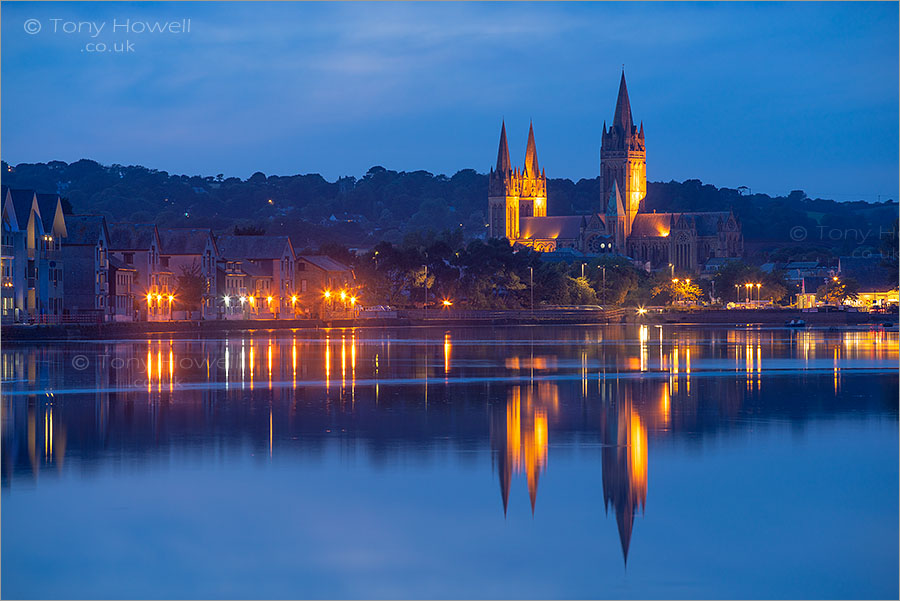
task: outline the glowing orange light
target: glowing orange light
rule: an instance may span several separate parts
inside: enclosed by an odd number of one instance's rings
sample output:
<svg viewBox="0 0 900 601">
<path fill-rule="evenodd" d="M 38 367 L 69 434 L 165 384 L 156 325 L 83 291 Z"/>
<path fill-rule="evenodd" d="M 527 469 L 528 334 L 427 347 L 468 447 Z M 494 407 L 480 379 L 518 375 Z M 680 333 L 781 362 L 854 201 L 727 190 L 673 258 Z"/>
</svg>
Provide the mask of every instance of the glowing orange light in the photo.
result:
<svg viewBox="0 0 900 601">
<path fill-rule="evenodd" d="M 452 301 L 446 299 L 442 301 L 443 306 L 448 307 L 452 305 Z"/>
</svg>

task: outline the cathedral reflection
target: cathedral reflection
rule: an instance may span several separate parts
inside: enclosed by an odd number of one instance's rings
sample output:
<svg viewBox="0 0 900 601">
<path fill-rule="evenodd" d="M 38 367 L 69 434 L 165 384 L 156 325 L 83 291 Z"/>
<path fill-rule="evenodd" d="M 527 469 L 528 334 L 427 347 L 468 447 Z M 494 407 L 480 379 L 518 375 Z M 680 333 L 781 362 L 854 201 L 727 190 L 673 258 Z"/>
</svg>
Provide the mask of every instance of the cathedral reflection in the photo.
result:
<svg viewBox="0 0 900 601">
<path fill-rule="evenodd" d="M 8 489 L 16 482 L 104 464 L 138 466 L 153 459 L 167 462 L 177 452 L 217 461 L 251 457 L 255 461 L 288 461 L 302 451 L 317 455 L 334 445 L 362 450 L 379 464 L 451 452 L 470 457 L 489 449 L 504 514 L 515 520 L 516 496 L 527 491 L 531 514 L 536 515 L 540 481 L 553 469 L 550 460 L 584 443 L 584 454 L 595 448 L 605 510 L 613 513 L 625 562 L 647 503 L 651 450 L 662 439 L 726 434 L 745 426 L 746 417 L 788 419 L 798 428 L 813 419 L 868 409 L 896 417 L 896 389 L 852 377 L 854 367 L 897 363 L 898 334 L 877 330 L 844 332 L 743 329 L 721 330 L 678 329 L 653 326 L 559 329 L 550 340 L 537 338 L 528 330 L 510 330 L 504 339 L 481 341 L 480 333 L 340 330 L 235 336 L 222 340 L 175 340 L 161 337 L 143 341 L 5 346 L 0 353 L 2 432 L 2 484 Z M 790 376 L 763 380 L 763 369 L 793 370 Z"/>
</svg>

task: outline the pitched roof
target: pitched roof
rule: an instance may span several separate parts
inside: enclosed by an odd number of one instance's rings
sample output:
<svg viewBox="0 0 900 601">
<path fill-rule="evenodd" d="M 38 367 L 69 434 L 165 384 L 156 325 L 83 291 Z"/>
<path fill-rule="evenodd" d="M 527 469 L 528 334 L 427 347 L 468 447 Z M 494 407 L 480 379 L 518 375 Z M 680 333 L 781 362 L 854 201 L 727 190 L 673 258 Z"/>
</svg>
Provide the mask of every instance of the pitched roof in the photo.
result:
<svg viewBox="0 0 900 601">
<path fill-rule="evenodd" d="M 102 234 L 108 239 L 105 218 L 100 215 L 71 215 L 67 217 L 67 236 L 64 241 L 64 245 L 68 246 L 75 245 L 95 245 Z"/>
<path fill-rule="evenodd" d="M 819 267 L 819 261 L 794 261 L 786 264 L 784 269 L 814 269 Z"/>
<path fill-rule="evenodd" d="M 286 246 L 290 246 L 290 239 L 286 236 L 254 235 L 222 235 L 217 237 L 216 242 L 220 256 L 229 260 L 252 259 L 282 259 Z"/>
<path fill-rule="evenodd" d="M 10 188 L 9 190 L 12 200 L 16 218 L 20 229 L 25 229 L 27 225 L 35 197 L 35 191 L 26 189 L 14 189 Z"/>
<path fill-rule="evenodd" d="M 183 228 L 158 229 L 161 247 L 160 252 L 166 255 L 186 255 L 203 254 L 209 236 L 211 236 L 211 230 L 205 228 L 199 229 Z"/>
<path fill-rule="evenodd" d="M 673 213 L 638 213 L 635 218 L 632 224 L 631 235 L 637 237 L 663 237 L 668 236 Z"/>
<path fill-rule="evenodd" d="M 631 108 L 623 69 L 621 77 L 615 111 L 612 126 L 620 129 L 622 134 L 627 135 L 631 134 L 633 127 L 633 121 Z"/>
<path fill-rule="evenodd" d="M 533 130 L 533 126 L 530 122 L 525 158 L 524 173 L 526 177 L 536 177 L 540 175 L 540 171 L 539 167 Z"/>
<path fill-rule="evenodd" d="M 705 236 L 718 235 L 718 224 L 727 220 L 730 214 L 727 212 L 694 212 L 690 213 L 675 213 L 676 223 L 678 218 L 687 218 L 691 220 L 696 228 L 698 235 Z"/>
<path fill-rule="evenodd" d="M 332 272 L 351 271 L 349 267 L 325 255 L 304 255 L 299 258 L 325 271 Z"/>
<path fill-rule="evenodd" d="M 265 263 L 261 265 L 256 264 L 249 261 L 245 261 L 241 263 L 241 271 L 243 271 L 245 275 L 253 277 L 271 277 L 273 274 L 272 263 Z"/>
<path fill-rule="evenodd" d="M 520 217 L 520 239 L 553 239 L 557 238 L 574 239 L 580 235 L 582 224 L 585 220 L 584 216 L 552 216 L 548 217 Z"/>
<path fill-rule="evenodd" d="M 505 125 L 505 119 L 502 124 L 500 141 L 498 151 L 498 156 L 497 160 L 496 171 L 504 174 L 509 172 L 511 165 Z"/>
<path fill-rule="evenodd" d="M 58 194 L 37 194 L 37 201 L 44 232 L 48 233 L 52 231 L 58 205 L 60 204 L 60 198 Z"/>
<path fill-rule="evenodd" d="M 112 250 L 149 250 L 155 237 L 157 236 L 156 225 L 151 223 L 142 223 L 138 224 L 128 223 L 113 223 L 108 226 L 110 237 L 109 243 Z"/>
<path fill-rule="evenodd" d="M 712 236 L 718 234 L 718 224 L 728 219 L 730 215 L 728 212 L 689 212 L 685 213 L 638 213 L 632 225 L 632 236 L 641 236 L 654 237 L 667 236 L 671 227 L 685 224 L 690 228 L 696 228 L 698 236 Z"/>
<path fill-rule="evenodd" d="M 132 271 L 138 271 L 134 266 L 126 264 L 123 261 L 112 256 L 109 256 L 108 260 L 111 267 L 117 270 Z"/>
<path fill-rule="evenodd" d="M 614 178 L 614 186 L 610 194 L 607 205 L 607 214 L 611 216 L 625 215 L 625 212 L 621 194 L 616 180 Z"/>
</svg>

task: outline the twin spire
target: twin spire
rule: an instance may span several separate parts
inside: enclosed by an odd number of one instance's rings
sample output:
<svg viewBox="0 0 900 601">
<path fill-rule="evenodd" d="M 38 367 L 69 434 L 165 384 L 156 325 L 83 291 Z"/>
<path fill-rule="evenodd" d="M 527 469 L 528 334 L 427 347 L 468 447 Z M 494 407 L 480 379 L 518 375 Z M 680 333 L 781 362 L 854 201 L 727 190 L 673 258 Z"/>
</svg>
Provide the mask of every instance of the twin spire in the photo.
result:
<svg viewBox="0 0 900 601">
<path fill-rule="evenodd" d="M 505 119 L 502 125 L 496 170 L 497 172 L 505 174 L 511 170 L 511 165 L 505 125 Z"/>
<path fill-rule="evenodd" d="M 537 177 L 541 175 L 538 160 L 533 130 L 533 124 L 530 124 L 525 158 L 524 175 L 527 177 Z M 500 173 L 509 173 L 512 169 L 505 125 L 505 119 L 502 125 L 497 162 L 496 171 Z"/>
</svg>

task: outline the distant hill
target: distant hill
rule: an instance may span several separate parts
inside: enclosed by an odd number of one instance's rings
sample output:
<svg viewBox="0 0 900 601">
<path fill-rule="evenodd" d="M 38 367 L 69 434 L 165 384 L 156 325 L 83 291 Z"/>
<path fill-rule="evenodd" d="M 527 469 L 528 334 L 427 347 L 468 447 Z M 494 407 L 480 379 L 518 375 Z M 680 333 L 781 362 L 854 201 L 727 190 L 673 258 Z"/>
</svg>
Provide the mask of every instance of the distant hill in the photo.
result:
<svg viewBox="0 0 900 601">
<path fill-rule="evenodd" d="M 268 176 L 257 172 L 247 179 L 177 175 L 140 166 L 104 165 L 85 159 L 69 164 L 60 161 L 10 166 L 2 162 L 3 184 L 46 192 L 57 192 L 67 199 L 75 213 L 101 213 L 113 221 L 156 222 L 162 226 L 210 227 L 219 230 L 248 225 L 263 227 L 270 233 L 288 233 L 300 247 L 332 242 L 356 246 L 370 246 L 381 240 L 398 241 L 409 231 L 460 229 L 469 237 L 483 234 L 486 214 L 487 175 L 466 168 L 449 177 L 424 171 L 398 172 L 375 166 L 360 178 L 346 177 L 330 182 L 319 175 Z M 851 252 L 865 242 L 878 247 L 878 231 L 897 226 L 898 204 L 893 200 L 877 203 L 808 199 L 803 191 L 794 191 L 785 197 L 773 197 L 703 184 L 698 179 L 681 182 L 649 182 L 646 210 L 669 211 L 733 210 L 742 222 L 748 245 L 772 250 L 783 246 L 794 249 L 793 254 L 815 253 L 838 254 Z M 573 214 L 601 210 L 599 178 L 578 180 L 554 179 L 548 180 L 549 214 Z"/>
</svg>

